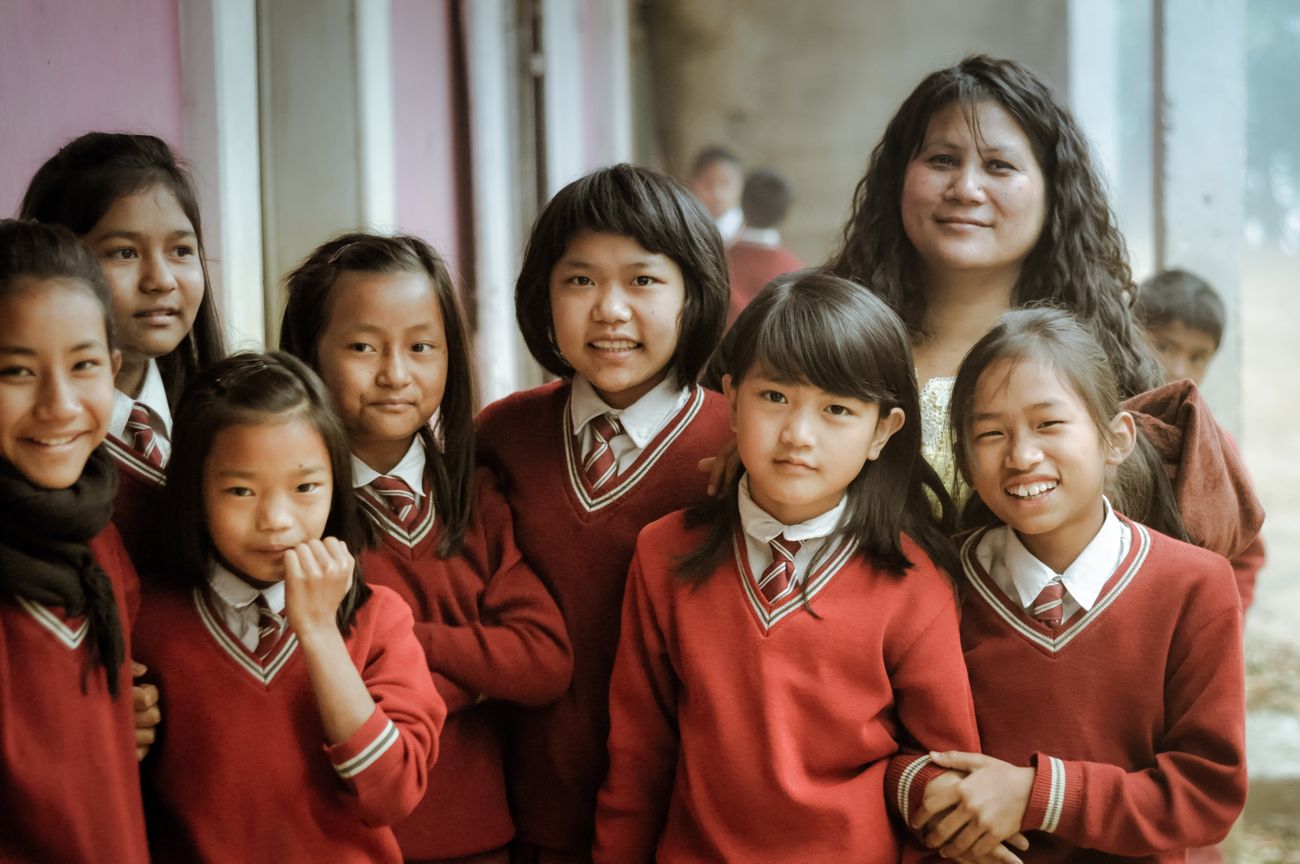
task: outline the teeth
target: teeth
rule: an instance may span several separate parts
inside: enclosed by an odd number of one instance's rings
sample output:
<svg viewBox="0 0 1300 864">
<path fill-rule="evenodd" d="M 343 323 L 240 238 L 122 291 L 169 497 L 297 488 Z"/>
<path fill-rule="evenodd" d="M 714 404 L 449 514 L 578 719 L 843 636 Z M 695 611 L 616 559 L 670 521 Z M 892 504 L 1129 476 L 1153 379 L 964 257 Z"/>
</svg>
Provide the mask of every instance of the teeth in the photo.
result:
<svg viewBox="0 0 1300 864">
<path fill-rule="evenodd" d="M 629 350 L 633 349 L 637 346 L 636 342 L 625 340 L 617 341 L 598 341 L 592 342 L 593 346 L 601 350 Z"/>
<path fill-rule="evenodd" d="M 1046 492 L 1056 488 L 1056 482 L 1039 482 L 1031 484 L 1022 484 L 1012 487 L 1008 487 L 1006 491 L 1015 497 L 1026 498 L 1036 497 Z"/>
<path fill-rule="evenodd" d="M 46 446 L 58 446 L 69 443 L 74 440 L 76 436 L 74 435 L 61 438 L 53 438 L 45 439 L 37 438 L 33 439 L 39 444 Z"/>
</svg>

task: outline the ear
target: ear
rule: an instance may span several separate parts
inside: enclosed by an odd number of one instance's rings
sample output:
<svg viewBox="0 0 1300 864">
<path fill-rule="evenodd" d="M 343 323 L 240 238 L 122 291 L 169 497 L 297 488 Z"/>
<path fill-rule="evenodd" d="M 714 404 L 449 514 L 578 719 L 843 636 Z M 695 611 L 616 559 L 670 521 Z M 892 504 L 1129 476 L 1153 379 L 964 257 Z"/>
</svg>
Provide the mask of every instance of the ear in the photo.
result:
<svg viewBox="0 0 1300 864">
<path fill-rule="evenodd" d="M 878 419 L 867 454 L 867 458 L 873 461 L 877 459 L 890 438 L 904 426 L 906 420 L 904 411 L 899 407 L 894 407 L 887 415 Z"/>
<path fill-rule="evenodd" d="M 1108 425 L 1111 441 L 1106 449 L 1106 465 L 1119 465 L 1130 455 L 1136 445 L 1136 439 L 1137 433 L 1135 421 L 1129 412 L 1121 411 L 1114 416 Z"/>
<path fill-rule="evenodd" d="M 122 352 L 118 349 L 113 349 L 111 352 L 111 365 L 112 375 L 116 380 L 116 377 L 120 371 L 122 364 Z"/>
<path fill-rule="evenodd" d="M 722 381 L 723 393 L 727 397 L 729 405 L 729 418 L 731 431 L 734 433 L 737 427 L 737 409 L 738 389 L 734 382 L 733 376 L 729 374 L 724 374 Z"/>
</svg>

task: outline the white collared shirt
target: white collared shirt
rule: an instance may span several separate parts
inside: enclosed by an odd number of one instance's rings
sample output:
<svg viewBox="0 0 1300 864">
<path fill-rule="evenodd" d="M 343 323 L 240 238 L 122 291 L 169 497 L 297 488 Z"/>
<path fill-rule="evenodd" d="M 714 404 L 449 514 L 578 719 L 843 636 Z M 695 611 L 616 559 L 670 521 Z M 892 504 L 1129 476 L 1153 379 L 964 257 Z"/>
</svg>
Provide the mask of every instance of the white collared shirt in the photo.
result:
<svg viewBox="0 0 1300 864">
<path fill-rule="evenodd" d="M 762 574 L 772 562 L 771 540 L 783 534 L 788 541 L 800 541 L 801 545 L 794 558 L 795 570 L 794 585 L 802 584 L 810 566 L 828 540 L 836 534 L 847 505 L 847 498 L 843 496 L 833 508 L 807 521 L 793 525 L 787 525 L 777 520 L 760 507 L 751 496 L 748 475 L 741 477 L 738 489 L 738 508 L 746 544 L 747 557 L 751 572 L 757 576 Z"/>
<path fill-rule="evenodd" d="M 126 426 L 135 403 L 139 402 L 149 410 L 151 428 L 154 432 L 154 440 L 162 455 L 165 464 L 170 455 L 171 446 L 170 441 L 172 418 L 165 388 L 156 361 L 151 359 L 147 362 L 145 375 L 139 396 L 134 398 L 118 390 L 114 390 L 113 403 L 108 432 L 120 440 L 131 443 L 126 434 Z"/>
<path fill-rule="evenodd" d="M 724 245 L 728 245 L 735 240 L 743 224 L 743 214 L 739 206 L 730 209 L 714 220 L 723 241 Z"/>
<path fill-rule="evenodd" d="M 679 387 L 671 368 L 666 378 L 631 405 L 623 409 L 612 408 L 597 394 L 593 386 L 582 376 L 575 376 L 572 383 L 570 405 L 570 419 L 572 427 L 582 440 L 581 453 L 584 458 L 594 444 L 594 435 L 588 424 L 592 419 L 603 414 L 608 414 L 618 419 L 622 431 L 610 441 L 620 473 L 634 462 L 655 436 L 685 404 L 690 395 L 690 389 Z"/>
<path fill-rule="evenodd" d="M 779 229 L 773 227 L 767 228 L 757 228 L 746 225 L 740 229 L 735 238 L 734 243 L 743 243 L 766 248 L 779 248 L 781 244 Z"/>
<path fill-rule="evenodd" d="M 981 540 L 975 554 L 980 564 L 1007 596 L 1018 601 L 1024 609 L 1030 609 L 1034 601 L 1049 582 L 1059 577 L 1066 591 L 1063 600 L 1062 616 L 1065 621 L 1081 610 L 1091 610 L 1104 586 L 1126 556 L 1130 545 L 1129 531 L 1116 516 L 1108 500 L 1103 498 L 1106 514 L 1100 530 L 1063 573 L 1058 574 L 1028 551 L 1014 530 L 1004 524 L 989 530 Z"/>
<path fill-rule="evenodd" d="M 259 590 L 220 564 L 214 561 L 208 579 L 217 606 L 228 629 L 251 651 L 256 651 L 259 641 L 259 613 L 255 602 L 259 595 L 264 597 L 270 610 L 282 616 L 285 606 L 285 587 L 283 582 L 279 582 L 263 590 Z"/>
<path fill-rule="evenodd" d="M 382 475 L 353 453 L 351 457 L 353 468 L 353 489 L 363 487 L 380 476 L 390 476 L 404 481 L 413 491 L 418 502 L 424 494 L 424 477 L 427 459 L 424 440 L 420 434 L 416 434 L 409 448 L 397 465 L 384 475 Z"/>
</svg>

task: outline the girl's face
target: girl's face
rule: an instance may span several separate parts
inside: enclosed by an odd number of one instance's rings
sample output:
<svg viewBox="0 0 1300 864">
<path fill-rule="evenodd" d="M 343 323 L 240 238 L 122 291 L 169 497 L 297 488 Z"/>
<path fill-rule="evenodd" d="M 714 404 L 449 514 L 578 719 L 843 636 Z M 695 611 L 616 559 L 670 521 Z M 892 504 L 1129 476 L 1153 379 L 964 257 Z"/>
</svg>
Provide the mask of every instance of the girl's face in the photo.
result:
<svg viewBox="0 0 1300 864">
<path fill-rule="evenodd" d="M 286 418 L 273 416 L 254 423 L 225 427 L 216 433 L 202 470 L 202 496 L 209 534 L 221 562 L 256 586 L 284 580 L 283 552 L 323 534 L 330 513 L 333 484 L 329 451 L 320 433 L 308 419 L 297 413 Z"/>
<path fill-rule="evenodd" d="M 730 402 L 732 430 L 736 433 L 739 456 L 748 476 L 751 496 L 766 512 L 786 525 L 802 523 L 835 507 L 867 461 L 877 459 L 890 437 L 904 424 L 903 410 L 895 407 L 882 419 L 879 404 L 829 393 L 811 385 L 777 380 L 756 367 L 736 386 L 730 376 L 724 376 L 724 389 Z"/>
<path fill-rule="evenodd" d="M 978 102 L 974 110 L 979 137 L 975 136 L 960 103 L 951 103 L 933 114 L 920 150 L 906 168 L 901 203 L 902 226 L 927 272 L 938 275 L 950 272 L 986 271 L 992 276 L 999 274 L 1014 280 L 1042 232 L 1046 210 L 1046 183 L 1027 135 L 1008 111 L 995 101 Z"/>
<path fill-rule="evenodd" d="M 550 274 L 550 294 L 555 340 L 561 354 L 577 373 L 590 382 L 604 401 L 615 409 L 628 407 L 664 379 L 676 349 L 681 314 L 685 303 L 685 282 L 678 263 L 665 255 L 650 253 L 631 237 L 585 231 L 576 234 Z"/>
<path fill-rule="evenodd" d="M 971 484 L 993 514 L 1015 530 L 1030 553 L 1061 573 L 1096 535 L 1104 518 L 1102 498 L 1108 465 L 1120 464 L 1131 449 L 1135 434 L 1132 416 L 1122 412 L 1110 422 L 1111 442 L 1105 441 L 1080 396 L 1052 367 L 1041 361 L 1004 359 L 990 366 L 978 379 L 967 433 Z"/>
<path fill-rule="evenodd" d="M 172 352 L 191 330 L 204 295 L 204 279 L 195 230 L 172 190 L 159 184 L 144 191 L 117 199 L 83 239 L 96 255 L 110 287 L 117 340 L 128 368 Z"/>
<path fill-rule="evenodd" d="M 439 406 L 445 390 L 448 365 L 447 341 L 438 299 L 426 273 L 375 273 L 347 272 L 341 275 L 331 291 L 329 320 L 317 346 L 320 371 L 348 429 L 354 452 L 373 469 L 386 472 L 400 461 L 418 430 L 426 426 Z"/>
<path fill-rule="evenodd" d="M 50 489 L 66 489 L 78 480 L 90 455 L 106 436 L 113 400 L 114 360 L 107 343 L 104 309 L 88 287 L 71 280 L 20 278 L 20 284 L 0 299 L 0 455 L 34 485 Z"/>
</svg>

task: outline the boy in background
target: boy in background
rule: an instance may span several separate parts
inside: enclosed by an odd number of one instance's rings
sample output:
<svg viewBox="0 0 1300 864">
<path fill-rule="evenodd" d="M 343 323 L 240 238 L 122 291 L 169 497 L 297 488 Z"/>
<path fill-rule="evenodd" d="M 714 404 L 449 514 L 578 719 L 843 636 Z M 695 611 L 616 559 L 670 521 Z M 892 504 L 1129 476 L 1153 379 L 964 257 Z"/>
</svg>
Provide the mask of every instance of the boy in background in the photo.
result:
<svg viewBox="0 0 1300 864">
<path fill-rule="evenodd" d="M 745 181 L 740 203 L 744 224 L 735 240 L 727 249 L 727 262 L 730 275 L 731 297 L 728 319 L 729 325 L 766 284 L 777 276 L 804 267 L 802 260 L 782 245 L 779 227 L 786 217 L 792 198 L 790 187 L 782 175 L 771 169 L 760 169 L 751 173 Z"/>
</svg>

